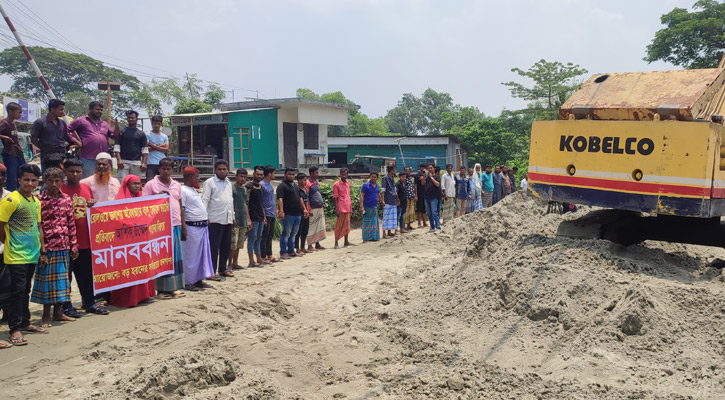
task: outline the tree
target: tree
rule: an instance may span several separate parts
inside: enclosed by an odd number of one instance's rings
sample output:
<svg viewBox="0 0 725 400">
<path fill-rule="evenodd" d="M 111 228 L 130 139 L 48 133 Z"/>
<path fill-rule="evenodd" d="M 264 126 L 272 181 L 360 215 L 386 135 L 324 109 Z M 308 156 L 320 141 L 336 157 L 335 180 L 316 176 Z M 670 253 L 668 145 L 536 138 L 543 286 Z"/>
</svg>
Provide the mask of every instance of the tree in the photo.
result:
<svg viewBox="0 0 725 400">
<path fill-rule="evenodd" d="M 422 110 L 424 123 L 421 128 L 424 134 L 431 135 L 440 135 L 442 131 L 441 123 L 443 114 L 453 111 L 453 101 L 450 93 L 438 92 L 428 87 L 423 93 L 420 100 L 422 106 Z"/>
<path fill-rule="evenodd" d="M 526 71 L 519 68 L 512 68 L 512 71 L 523 77 L 533 80 L 532 88 L 513 81 L 501 83 L 508 87 L 513 97 L 529 101 L 528 111 L 533 112 L 538 119 L 557 119 L 558 109 L 580 84 L 576 78 L 589 72 L 570 62 L 564 64 L 557 61 L 551 62 L 541 59 Z"/>
<path fill-rule="evenodd" d="M 172 78 L 168 78 L 160 80 L 154 79 L 150 85 L 149 92 L 158 98 L 164 104 L 172 105 L 174 114 L 199 113 L 211 112 L 214 105 L 219 103 L 224 99 L 225 93 L 218 84 L 210 83 L 205 89 L 201 80 L 197 78 L 196 74 L 187 75 L 185 81 L 178 81 Z M 203 101 L 201 98 L 203 94 Z"/>
<path fill-rule="evenodd" d="M 417 135 L 421 130 L 424 115 L 421 100 L 411 93 L 405 93 L 402 98 L 395 107 L 387 112 L 385 119 L 389 131 L 400 135 L 411 136 Z"/>
<path fill-rule="evenodd" d="M 97 89 L 97 81 L 117 81 L 121 83 L 122 90 L 112 92 L 113 114 L 120 115 L 123 111 L 140 105 L 135 96 L 141 88 L 142 84 L 135 76 L 129 75 L 118 69 L 106 66 L 100 61 L 85 55 L 65 52 L 54 48 L 48 48 L 30 45 L 29 50 L 57 97 L 65 100 L 69 94 L 69 100 L 92 99 L 101 100 L 105 99 L 106 92 Z M 47 102 L 48 98 L 20 47 L 17 46 L 0 51 L 0 74 L 8 75 L 14 80 L 10 90 L 25 98 L 43 103 Z M 87 113 L 87 102 L 81 110 L 73 110 L 82 114 L 68 114 L 76 117 Z"/>
<path fill-rule="evenodd" d="M 699 0 L 694 3 L 692 12 L 682 8 L 675 8 L 668 13 L 661 16 L 661 23 L 667 27 L 656 32 L 651 44 L 646 48 L 647 56 L 643 59 L 649 63 L 659 60 L 665 61 L 688 69 L 699 68 L 712 68 L 717 67 L 725 48 L 725 3 L 713 0 Z"/>
<path fill-rule="evenodd" d="M 383 118 L 372 119 L 357 110 L 348 110 L 348 126 L 328 126 L 328 136 L 344 136 L 367 135 L 390 135 Z M 306 88 L 297 88 L 296 95 L 297 98 L 353 105 L 356 103 L 346 97 L 342 92 L 338 91 L 319 95 L 310 89 Z"/>
</svg>

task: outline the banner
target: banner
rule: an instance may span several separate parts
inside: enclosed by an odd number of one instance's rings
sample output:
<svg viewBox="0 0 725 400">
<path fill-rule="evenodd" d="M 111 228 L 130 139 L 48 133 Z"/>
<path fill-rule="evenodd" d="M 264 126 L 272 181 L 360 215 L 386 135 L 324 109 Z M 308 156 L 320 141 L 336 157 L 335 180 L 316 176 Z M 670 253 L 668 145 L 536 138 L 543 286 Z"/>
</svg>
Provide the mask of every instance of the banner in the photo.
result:
<svg viewBox="0 0 725 400">
<path fill-rule="evenodd" d="M 88 217 L 91 247 L 91 253 L 94 278 L 93 282 L 95 294 L 144 283 L 161 276 L 173 273 L 173 230 L 169 195 L 155 195 L 100 203 L 90 208 Z"/>
</svg>

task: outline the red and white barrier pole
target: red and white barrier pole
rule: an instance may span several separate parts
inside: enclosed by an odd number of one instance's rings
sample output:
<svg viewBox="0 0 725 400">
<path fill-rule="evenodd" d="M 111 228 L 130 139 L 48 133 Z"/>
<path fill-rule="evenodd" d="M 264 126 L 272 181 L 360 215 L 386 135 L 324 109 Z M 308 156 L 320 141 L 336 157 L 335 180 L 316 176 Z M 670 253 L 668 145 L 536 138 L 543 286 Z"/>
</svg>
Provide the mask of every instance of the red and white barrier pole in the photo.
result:
<svg viewBox="0 0 725 400">
<path fill-rule="evenodd" d="M 18 42 L 23 52 L 27 58 L 46 92 L 50 99 L 57 98 L 54 94 L 47 81 L 40 70 L 32 56 L 28 50 L 2 6 L 0 4 L 0 13 L 5 20 L 10 29 Z"/>
</svg>

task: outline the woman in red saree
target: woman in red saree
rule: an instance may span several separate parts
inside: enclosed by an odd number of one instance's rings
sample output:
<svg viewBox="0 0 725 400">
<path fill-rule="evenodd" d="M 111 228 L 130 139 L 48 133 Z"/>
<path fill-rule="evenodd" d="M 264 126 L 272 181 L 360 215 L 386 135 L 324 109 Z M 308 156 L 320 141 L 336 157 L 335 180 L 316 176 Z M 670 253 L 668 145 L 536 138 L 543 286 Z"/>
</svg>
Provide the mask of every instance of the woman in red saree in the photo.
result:
<svg viewBox="0 0 725 400">
<path fill-rule="evenodd" d="M 150 280 L 149 282 L 133 286 L 111 291 L 110 304 L 119 307 L 134 307 L 139 303 L 153 298 L 155 295 L 155 280 Z M 117 196 L 114 198 L 117 200 L 129 198 L 140 197 L 142 193 L 141 189 L 142 185 L 139 177 L 135 175 L 127 175 L 123 180 Z"/>
</svg>

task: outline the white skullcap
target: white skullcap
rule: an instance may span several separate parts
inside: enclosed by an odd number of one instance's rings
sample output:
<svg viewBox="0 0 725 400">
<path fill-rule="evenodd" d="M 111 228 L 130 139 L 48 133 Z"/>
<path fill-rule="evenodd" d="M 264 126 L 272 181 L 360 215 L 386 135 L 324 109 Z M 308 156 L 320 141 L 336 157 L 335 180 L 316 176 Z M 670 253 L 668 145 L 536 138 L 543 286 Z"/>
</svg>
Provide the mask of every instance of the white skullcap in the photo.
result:
<svg viewBox="0 0 725 400">
<path fill-rule="evenodd" d="M 98 154 L 95 159 L 98 160 L 105 159 L 112 160 L 112 159 L 111 155 L 106 152 L 102 152 Z"/>
</svg>

